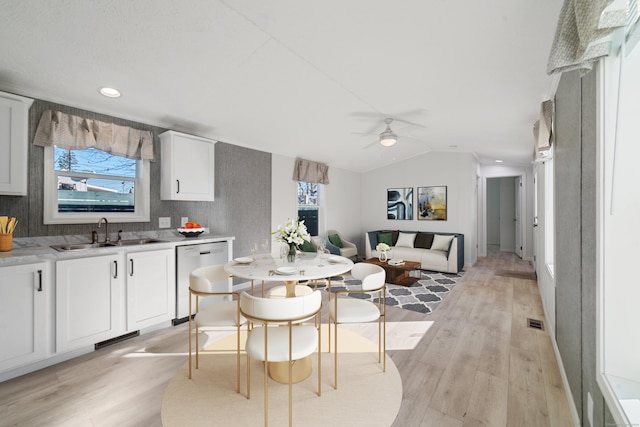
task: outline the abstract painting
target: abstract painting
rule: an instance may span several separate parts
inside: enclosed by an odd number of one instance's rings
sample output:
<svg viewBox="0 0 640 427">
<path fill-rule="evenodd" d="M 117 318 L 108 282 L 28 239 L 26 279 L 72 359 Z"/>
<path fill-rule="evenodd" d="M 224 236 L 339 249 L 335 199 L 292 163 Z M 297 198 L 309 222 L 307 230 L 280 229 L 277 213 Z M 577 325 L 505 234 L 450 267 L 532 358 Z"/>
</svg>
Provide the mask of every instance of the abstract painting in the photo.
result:
<svg viewBox="0 0 640 427">
<path fill-rule="evenodd" d="M 419 220 L 447 220 L 447 186 L 430 186 L 428 187 L 418 187 L 418 211 L 417 215 Z"/>
<path fill-rule="evenodd" d="M 387 190 L 387 219 L 398 220 L 413 220 L 413 188 L 409 187 L 410 188 L 393 188 Z"/>
</svg>

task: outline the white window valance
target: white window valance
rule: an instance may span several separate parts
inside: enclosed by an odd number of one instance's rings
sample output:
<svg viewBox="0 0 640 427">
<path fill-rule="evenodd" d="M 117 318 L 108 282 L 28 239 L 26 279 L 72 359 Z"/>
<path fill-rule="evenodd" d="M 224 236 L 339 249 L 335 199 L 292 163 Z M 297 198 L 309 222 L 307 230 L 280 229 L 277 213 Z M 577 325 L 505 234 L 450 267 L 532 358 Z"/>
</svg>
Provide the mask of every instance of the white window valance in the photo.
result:
<svg viewBox="0 0 640 427">
<path fill-rule="evenodd" d="M 329 184 L 328 171 L 328 165 L 322 163 L 301 159 L 296 159 L 294 167 L 293 178 L 294 181 L 298 181 L 325 184 Z"/>
<path fill-rule="evenodd" d="M 150 131 L 145 131 L 101 121 L 89 119 L 56 111 L 48 110 L 43 112 L 33 141 L 34 145 L 45 147 L 53 145 L 67 149 L 79 149 L 95 148 L 111 154 L 138 160 L 154 160 L 153 143 L 153 137 Z"/>
<path fill-rule="evenodd" d="M 612 34 L 616 29 L 627 26 L 637 18 L 636 10 L 638 6 L 636 0 L 627 0 L 615 2 L 611 0 L 565 0 L 561 10 L 547 68 L 548 74 L 559 73 L 576 69 L 580 69 L 586 74 L 598 60 L 611 54 L 613 46 Z"/>
</svg>

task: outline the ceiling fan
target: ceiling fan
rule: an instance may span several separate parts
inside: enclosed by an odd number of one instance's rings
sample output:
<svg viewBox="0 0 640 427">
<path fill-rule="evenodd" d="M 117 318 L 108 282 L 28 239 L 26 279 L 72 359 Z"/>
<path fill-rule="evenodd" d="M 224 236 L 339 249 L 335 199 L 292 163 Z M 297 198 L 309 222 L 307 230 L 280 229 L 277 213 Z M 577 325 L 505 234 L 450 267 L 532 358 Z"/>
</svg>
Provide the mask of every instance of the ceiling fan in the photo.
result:
<svg viewBox="0 0 640 427">
<path fill-rule="evenodd" d="M 356 134 L 369 135 L 378 135 L 380 139 L 376 140 L 363 148 L 369 148 L 379 143 L 380 144 L 385 147 L 390 147 L 396 144 L 398 139 L 398 135 L 391 129 L 391 124 L 395 119 L 395 121 L 404 122 L 408 124 L 423 127 L 425 127 L 416 123 L 409 122 L 402 120 L 389 117 L 384 119 L 384 123 L 387 125 L 384 131 L 378 134 L 372 133 L 358 133 Z"/>
</svg>

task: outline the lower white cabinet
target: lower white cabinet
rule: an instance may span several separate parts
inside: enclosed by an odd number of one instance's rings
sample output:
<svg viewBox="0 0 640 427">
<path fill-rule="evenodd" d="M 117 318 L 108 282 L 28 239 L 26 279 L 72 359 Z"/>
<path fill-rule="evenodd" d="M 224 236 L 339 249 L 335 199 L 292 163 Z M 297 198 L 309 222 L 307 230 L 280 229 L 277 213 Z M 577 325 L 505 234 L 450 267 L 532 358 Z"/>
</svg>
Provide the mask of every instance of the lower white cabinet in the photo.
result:
<svg viewBox="0 0 640 427">
<path fill-rule="evenodd" d="M 69 351 L 106 340 L 121 335 L 125 332 L 125 270 L 122 253 L 100 256 L 56 261 L 56 349 L 58 353 Z"/>
<path fill-rule="evenodd" d="M 132 331 L 138 330 L 165 322 L 169 322 L 175 316 L 175 252 L 173 248 L 169 249 L 129 253 L 127 257 L 127 330 Z"/>
<path fill-rule="evenodd" d="M 51 323 L 49 306 L 50 299 L 53 294 L 50 276 L 50 265 L 46 262 L 25 265 L 1 267 L 0 270 L 0 324 L 0 372 L 45 359 L 48 355 L 47 347 L 50 343 L 48 327 Z"/>
</svg>

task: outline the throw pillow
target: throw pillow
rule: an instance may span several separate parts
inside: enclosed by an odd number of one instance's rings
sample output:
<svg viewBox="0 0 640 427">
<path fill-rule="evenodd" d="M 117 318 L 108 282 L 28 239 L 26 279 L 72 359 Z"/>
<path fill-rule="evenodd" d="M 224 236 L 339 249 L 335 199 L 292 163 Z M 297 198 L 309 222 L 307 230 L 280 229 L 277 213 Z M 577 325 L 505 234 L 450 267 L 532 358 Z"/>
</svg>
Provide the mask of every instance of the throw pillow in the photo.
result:
<svg viewBox="0 0 640 427">
<path fill-rule="evenodd" d="M 400 232 L 395 246 L 398 247 L 406 247 L 413 248 L 414 246 L 414 242 L 416 235 L 416 233 L 406 233 Z"/>
<path fill-rule="evenodd" d="M 340 235 L 335 234 L 333 235 L 328 236 L 330 243 L 338 247 L 338 248 L 342 248 L 343 246 L 342 242 L 339 236 Z"/>
<path fill-rule="evenodd" d="M 440 250 L 445 252 L 449 251 L 450 244 L 454 237 L 453 235 L 438 235 L 437 233 L 434 237 L 433 242 L 431 246 L 431 250 Z"/>
<path fill-rule="evenodd" d="M 414 246 L 415 248 L 419 248 L 430 249 L 432 245 L 434 237 L 434 233 L 429 233 L 419 232 L 416 237 L 415 241 L 414 242 Z"/>
<path fill-rule="evenodd" d="M 390 246 L 393 246 L 392 239 L 392 233 L 390 232 L 381 232 L 383 233 L 378 233 L 377 237 L 378 243 L 385 243 Z"/>
<path fill-rule="evenodd" d="M 396 231 L 392 231 L 392 242 L 394 246 L 396 245 L 399 235 L 400 231 L 398 230 L 394 230 Z"/>
<path fill-rule="evenodd" d="M 300 250 L 304 252 L 317 252 L 314 246 L 310 241 L 304 240 L 302 244 L 300 246 Z"/>
</svg>

